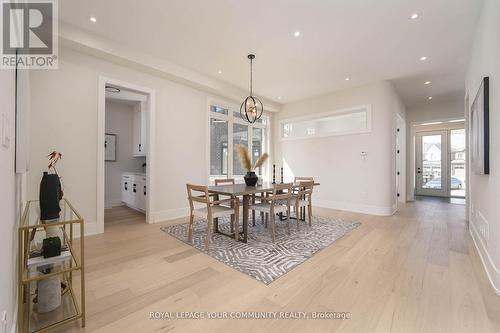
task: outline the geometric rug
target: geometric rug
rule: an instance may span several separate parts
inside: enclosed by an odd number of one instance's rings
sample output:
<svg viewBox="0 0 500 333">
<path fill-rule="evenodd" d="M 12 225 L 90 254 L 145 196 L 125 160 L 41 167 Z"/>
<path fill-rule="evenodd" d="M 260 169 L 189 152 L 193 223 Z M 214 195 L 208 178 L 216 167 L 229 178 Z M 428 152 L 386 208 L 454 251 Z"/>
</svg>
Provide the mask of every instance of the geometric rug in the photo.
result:
<svg viewBox="0 0 500 333">
<path fill-rule="evenodd" d="M 320 250 L 330 245 L 335 241 L 359 226 L 360 222 L 347 222 L 336 218 L 313 216 L 312 227 L 301 220 L 299 232 L 295 220 L 290 221 L 291 234 L 287 235 L 286 221 L 280 221 L 276 218 L 276 242 L 272 242 L 270 230 L 261 223 L 260 214 L 256 214 L 256 226 L 253 227 L 250 219 L 248 229 L 248 242 L 244 243 L 220 234 L 215 234 L 207 252 L 205 248 L 206 220 L 198 220 L 193 223 L 193 243 L 188 243 L 188 223 L 162 227 L 161 230 L 231 267 L 267 285 L 288 272 L 311 257 Z M 229 217 L 219 218 L 219 229 L 224 232 L 230 233 Z"/>
</svg>

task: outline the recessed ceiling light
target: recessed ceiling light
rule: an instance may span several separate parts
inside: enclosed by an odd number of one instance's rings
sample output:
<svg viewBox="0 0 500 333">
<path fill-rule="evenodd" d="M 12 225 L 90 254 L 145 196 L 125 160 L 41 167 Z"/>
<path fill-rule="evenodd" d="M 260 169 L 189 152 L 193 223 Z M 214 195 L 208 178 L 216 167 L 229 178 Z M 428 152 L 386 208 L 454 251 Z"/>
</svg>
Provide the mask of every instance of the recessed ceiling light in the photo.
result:
<svg viewBox="0 0 500 333">
<path fill-rule="evenodd" d="M 414 20 L 418 18 L 419 16 L 419 14 L 418 13 L 414 13 L 409 17 L 413 20 Z"/>
<path fill-rule="evenodd" d="M 299 37 L 301 35 L 300 31 L 295 31 L 293 35 L 296 37 Z"/>
<path fill-rule="evenodd" d="M 97 21 L 97 19 L 96 18 L 92 16 L 92 17 L 89 18 L 89 19 L 92 23 L 96 23 Z"/>
<path fill-rule="evenodd" d="M 431 96 L 429 96 L 428 99 L 431 100 L 434 98 Z"/>
<path fill-rule="evenodd" d="M 350 81 L 350 79 L 351 78 L 347 77 L 346 76 L 345 81 Z"/>
<path fill-rule="evenodd" d="M 218 74 L 222 74 L 223 73 L 222 70 L 218 70 Z"/>
<path fill-rule="evenodd" d="M 279 99 L 277 100 L 281 100 L 282 97 L 280 96 L 276 97 Z"/>
<path fill-rule="evenodd" d="M 431 84 L 431 81 L 425 81 L 424 84 L 427 85 Z"/>
<path fill-rule="evenodd" d="M 425 56 L 423 56 L 419 58 L 421 59 L 419 60 L 423 61 L 427 60 L 427 57 Z"/>
</svg>

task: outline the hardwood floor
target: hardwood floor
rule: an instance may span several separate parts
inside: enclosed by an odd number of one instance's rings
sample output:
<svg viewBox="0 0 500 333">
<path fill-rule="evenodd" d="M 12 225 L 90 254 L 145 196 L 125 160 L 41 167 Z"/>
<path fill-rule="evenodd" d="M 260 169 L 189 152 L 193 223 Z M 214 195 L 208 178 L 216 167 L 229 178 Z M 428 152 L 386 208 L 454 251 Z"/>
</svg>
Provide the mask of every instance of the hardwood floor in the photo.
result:
<svg viewBox="0 0 500 333">
<path fill-rule="evenodd" d="M 160 231 L 162 224 L 144 225 L 143 216 L 125 208 L 117 208 L 105 213 L 109 220 L 104 234 L 88 237 L 86 241 L 87 327 L 83 330 L 72 324 L 60 331 L 109 332 L 406 332 L 500 332 L 500 299 L 490 287 L 464 221 L 464 206 L 432 201 L 418 201 L 404 205 L 395 216 L 381 217 L 316 208 L 314 214 L 362 222 L 361 226 L 271 284 L 267 286 L 227 266 Z M 266 320 L 239 320 L 149 319 L 149 311 L 331 311 L 350 312 L 353 317 L 348 320 Z M 188 219 L 169 222 L 178 224 Z"/>
</svg>

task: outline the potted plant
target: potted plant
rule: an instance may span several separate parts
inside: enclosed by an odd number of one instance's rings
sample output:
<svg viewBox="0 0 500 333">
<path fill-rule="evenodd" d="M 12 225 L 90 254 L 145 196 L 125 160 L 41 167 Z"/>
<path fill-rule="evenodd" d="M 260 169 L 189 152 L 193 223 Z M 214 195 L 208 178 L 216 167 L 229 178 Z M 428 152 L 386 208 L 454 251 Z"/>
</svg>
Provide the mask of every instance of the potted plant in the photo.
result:
<svg viewBox="0 0 500 333">
<path fill-rule="evenodd" d="M 258 159 L 252 167 L 251 157 L 246 146 L 239 144 L 236 147 L 236 151 L 238 155 L 239 161 L 241 165 L 247 172 L 244 178 L 245 182 L 247 186 L 255 186 L 258 180 L 258 177 L 255 172 L 256 169 L 262 166 L 268 157 L 267 153 L 262 154 Z"/>
</svg>

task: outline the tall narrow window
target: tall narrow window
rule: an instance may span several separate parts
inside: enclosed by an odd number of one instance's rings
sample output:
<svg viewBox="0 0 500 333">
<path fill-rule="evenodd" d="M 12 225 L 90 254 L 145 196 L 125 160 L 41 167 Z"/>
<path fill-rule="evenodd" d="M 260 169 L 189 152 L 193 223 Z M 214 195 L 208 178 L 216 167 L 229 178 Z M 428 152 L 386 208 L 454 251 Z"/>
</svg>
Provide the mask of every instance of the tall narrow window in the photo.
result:
<svg viewBox="0 0 500 333">
<path fill-rule="evenodd" d="M 237 144 L 245 145 L 248 149 L 248 126 L 236 123 L 234 123 L 233 126 L 233 175 L 239 175 L 243 176 L 246 172 L 241 165 L 238 159 L 235 148 Z"/>
<path fill-rule="evenodd" d="M 212 118 L 210 120 L 210 175 L 228 175 L 228 121 Z"/>
<path fill-rule="evenodd" d="M 263 153 L 268 152 L 268 142 L 267 127 L 269 123 L 268 117 L 264 116 L 255 123 L 250 124 L 240 117 L 237 106 L 232 107 L 214 104 L 211 104 L 209 108 L 209 162 L 209 176 L 210 180 L 217 178 L 242 178 L 246 172 L 240 164 L 235 149 L 236 144 L 242 144 L 247 147 L 251 155 L 253 164 Z M 264 164 L 264 166 L 255 171 L 260 177 L 267 177 L 267 172 L 268 164 Z"/>
</svg>

